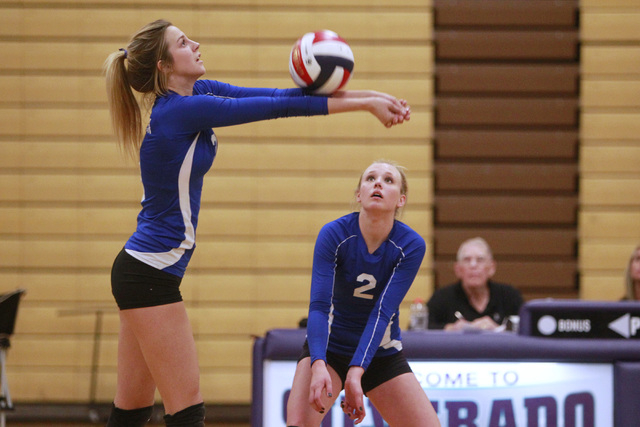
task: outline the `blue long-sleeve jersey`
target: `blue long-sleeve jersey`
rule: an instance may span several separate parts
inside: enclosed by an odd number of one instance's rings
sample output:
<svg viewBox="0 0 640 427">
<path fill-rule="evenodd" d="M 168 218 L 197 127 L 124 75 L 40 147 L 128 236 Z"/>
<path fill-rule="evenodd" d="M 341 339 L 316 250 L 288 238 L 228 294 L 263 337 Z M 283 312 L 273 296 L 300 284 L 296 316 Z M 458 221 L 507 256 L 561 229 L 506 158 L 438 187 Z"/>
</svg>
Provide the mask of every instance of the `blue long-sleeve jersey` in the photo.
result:
<svg viewBox="0 0 640 427">
<path fill-rule="evenodd" d="M 388 237 L 374 253 L 370 254 L 359 227 L 359 213 L 352 213 L 327 224 L 322 228 L 317 239 L 314 253 L 307 335 L 312 363 L 319 359 L 326 360 L 326 350 L 352 357 L 350 366 L 361 366 L 366 370 L 374 356 L 383 356 L 395 353 L 402 349 L 399 321 L 399 307 L 417 274 L 426 250 L 424 239 L 404 223 L 396 220 Z"/>
<path fill-rule="evenodd" d="M 184 96 L 171 92 L 157 98 L 152 109 L 150 120 L 140 150 L 140 167 L 144 194 L 135 232 L 125 244 L 125 250 L 135 258 L 157 268 L 178 276 L 182 277 L 195 247 L 195 239 L 204 175 L 211 167 L 217 151 L 217 140 L 212 128 L 227 126 L 282 117 L 321 115 L 328 113 L 327 98 L 307 96 L 299 89 L 244 88 L 210 80 L 198 80 L 195 85 L 192 96 Z"/>
</svg>

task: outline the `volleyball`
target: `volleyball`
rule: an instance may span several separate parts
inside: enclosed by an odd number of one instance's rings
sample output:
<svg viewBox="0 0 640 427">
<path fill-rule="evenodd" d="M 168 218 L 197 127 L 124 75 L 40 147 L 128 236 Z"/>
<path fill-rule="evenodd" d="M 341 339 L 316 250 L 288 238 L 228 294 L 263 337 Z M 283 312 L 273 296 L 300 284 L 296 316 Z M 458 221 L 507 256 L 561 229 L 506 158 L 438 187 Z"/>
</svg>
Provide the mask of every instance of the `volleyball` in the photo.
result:
<svg viewBox="0 0 640 427">
<path fill-rule="evenodd" d="M 335 32 L 328 30 L 305 33 L 297 40 L 292 49 L 289 60 L 289 69 L 291 77 L 298 86 L 314 94 L 329 95 L 344 87 L 350 79 L 354 66 L 354 55 L 348 43 Z"/>
</svg>

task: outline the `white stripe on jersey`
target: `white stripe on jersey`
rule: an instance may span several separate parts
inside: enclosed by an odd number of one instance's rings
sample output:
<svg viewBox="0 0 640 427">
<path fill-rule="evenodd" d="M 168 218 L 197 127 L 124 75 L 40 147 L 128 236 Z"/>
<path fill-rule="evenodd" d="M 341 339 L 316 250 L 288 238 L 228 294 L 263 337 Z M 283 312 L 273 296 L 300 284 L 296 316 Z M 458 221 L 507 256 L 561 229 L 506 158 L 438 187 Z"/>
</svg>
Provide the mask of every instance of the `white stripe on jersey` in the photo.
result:
<svg viewBox="0 0 640 427">
<path fill-rule="evenodd" d="M 380 318 L 380 314 L 382 307 L 382 303 L 389 289 L 389 285 L 392 281 L 395 275 L 395 273 L 398 267 L 402 262 L 405 257 L 404 250 L 391 240 L 388 241 L 398 249 L 399 249 L 402 255 L 398 262 L 395 266 L 391 275 L 382 294 L 380 295 L 378 304 L 378 310 L 376 320 L 374 327 L 374 331 L 372 332 L 371 337 L 367 345 L 364 358 L 369 351 L 372 344 L 373 338 L 376 332 Z M 388 348 L 392 346 L 400 350 L 402 349 L 402 345 L 400 341 L 396 344 L 395 340 L 385 343 L 384 341 L 380 343 L 379 347 L 387 343 L 387 347 L 382 348 Z M 393 321 L 393 315 L 389 323 L 386 331 L 390 331 L 390 328 Z M 364 360 L 364 359 L 359 362 L 361 366 Z"/>
<path fill-rule="evenodd" d="M 175 264 L 184 255 L 185 251 L 191 249 L 195 243 L 195 232 L 191 217 L 192 214 L 191 209 L 189 185 L 195 150 L 199 135 L 198 133 L 192 143 L 186 154 L 179 173 L 178 184 L 179 203 L 185 229 L 185 238 L 178 247 L 163 253 L 140 252 L 128 249 L 125 251 L 135 258 L 160 270 Z"/>
<path fill-rule="evenodd" d="M 352 238 L 358 237 L 356 235 L 352 235 L 347 237 L 337 245 L 334 254 L 334 259 L 333 280 L 332 285 L 331 304 L 329 313 L 328 318 L 328 331 L 326 345 L 325 350 L 328 346 L 331 334 L 331 327 L 333 322 L 334 316 L 333 311 L 334 313 L 334 300 L 336 281 L 336 274 L 338 263 L 338 253 L 340 248 L 343 243 Z"/>
</svg>

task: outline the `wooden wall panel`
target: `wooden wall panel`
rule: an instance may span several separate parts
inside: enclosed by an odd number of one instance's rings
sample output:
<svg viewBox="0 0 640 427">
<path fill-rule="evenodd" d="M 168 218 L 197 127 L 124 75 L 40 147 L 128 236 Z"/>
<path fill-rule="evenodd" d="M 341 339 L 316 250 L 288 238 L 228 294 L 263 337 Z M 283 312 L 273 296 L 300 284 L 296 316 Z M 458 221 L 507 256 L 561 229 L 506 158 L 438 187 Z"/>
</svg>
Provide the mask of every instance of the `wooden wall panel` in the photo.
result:
<svg viewBox="0 0 640 427">
<path fill-rule="evenodd" d="M 373 126 L 379 124 L 376 118 L 365 113 L 352 113 L 350 118 L 345 113 L 330 118 L 332 126 L 326 127 L 326 117 L 276 119 L 268 122 L 256 122 L 234 127 L 221 128 L 216 132 L 216 136 L 255 137 L 259 134 L 266 137 L 300 138 L 300 135 L 317 135 L 322 132 L 326 138 L 344 138 L 353 134 L 353 129 L 359 129 L 358 137 L 381 137 L 385 139 L 414 139 L 417 131 L 426 134 L 431 134 L 430 117 L 430 112 L 412 112 L 412 120 L 407 123 L 407 129 L 382 129 L 388 132 L 381 135 L 381 131 Z M 21 108 L 17 107 L 0 108 L 0 137 L 21 135 L 29 137 L 47 138 L 53 135 L 68 137 L 107 137 L 112 132 L 107 108 L 53 108 L 30 106 Z"/>
<path fill-rule="evenodd" d="M 640 161 L 640 146 L 607 146 L 594 146 L 584 145 L 581 150 L 582 155 L 581 162 L 581 170 L 586 173 L 605 173 L 615 169 L 621 173 L 633 173 L 637 172 Z"/>
<path fill-rule="evenodd" d="M 204 0 L 196 2 L 136 0 L 29 0 L 0 3 L 0 226 L 0 291 L 26 287 L 8 360 L 13 401 L 89 403 L 96 313 L 103 313 L 96 399 L 108 403 L 114 396 L 118 317 L 109 286 L 110 263 L 134 228 L 141 195 L 137 166 L 118 151 L 110 126 L 102 70 L 106 55 L 124 46 L 132 33 L 148 22 L 161 16 L 172 21 L 200 44 L 209 78 L 245 86 L 292 87 L 287 60 L 294 41 L 305 32 L 329 27 L 350 41 L 357 62 L 349 88 L 382 90 L 407 99 L 413 108 L 411 122 L 388 130 L 366 113 L 272 121 L 216 130 L 220 143 L 218 156 L 205 181 L 197 250 L 181 288 L 193 323 L 201 364 L 203 394 L 208 403 L 250 403 L 252 337 L 275 327 L 295 327 L 307 311 L 312 247 L 322 224 L 349 212 L 358 175 L 373 159 L 390 158 L 409 168 L 409 203 L 402 218 L 422 234 L 429 245 L 427 257 L 402 309 L 404 314 L 411 299 L 429 294 L 433 286 L 432 239 L 433 36 L 431 0 L 408 0 L 400 6 L 387 0 L 327 0 L 295 5 L 285 0 Z"/>
<path fill-rule="evenodd" d="M 474 25 L 502 27 L 536 26 L 540 28 L 573 25 L 575 18 L 575 6 L 572 2 L 560 1 L 551 2 L 544 0 L 535 0 L 508 2 L 501 0 L 483 0 L 481 7 L 477 7 L 477 1 L 449 1 L 437 2 L 437 10 L 436 14 L 439 25 L 464 26 Z"/>
<path fill-rule="evenodd" d="M 545 296 L 573 297 L 577 295 L 576 236 L 578 198 L 579 62 L 578 1 L 559 1 L 435 0 L 434 5 L 435 81 L 434 132 L 434 263 L 436 288 L 455 282 L 453 266 L 457 249 L 465 239 L 483 236 L 494 249 L 499 268 L 495 278 L 514 285 L 522 291 L 525 300 Z"/>
<path fill-rule="evenodd" d="M 220 158 L 215 160 L 214 167 L 215 171 L 231 172 L 242 169 L 250 168 L 256 173 L 277 169 L 286 172 L 327 171 L 339 174 L 351 165 L 349 154 L 370 148 L 381 158 L 401 157 L 407 159 L 403 164 L 411 175 L 427 175 L 422 161 L 425 157 L 432 155 L 432 147 L 419 140 L 408 140 L 403 144 L 386 143 L 382 141 L 367 142 L 357 138 L 334 138 L 322 140 L 307 138 L 301 138 L 297 140 L 255 141 L 250 138 L 238 137 L 220 147 Z M 0 159 L 0 168 L 10 168 L 20 164 L 24 169 L 35 170 L 45 168 L 63 170 L 93 170 L 110 171 L 119 170 L 124 173 L 138 174 L 131 162 L 126 161 L 120 152 L 113 147 L 113 141 L 104 140 L 76 141 L 75 138 L 64 141 L 41 139 L 26 141 L 18 141 L 14 138 L 6 140 L 3 145 L 6 149 Z M 326 166 L 314 160 L 312 153 L 327 160 Z M 50 155 L 52 147 L 56 148 L 56 157 Z M 352 179 L 354 188 L 358 177 Z"/>
<path fill-rule="evenodd" d="M 0 208 L 3 221 L 0 225 L 0 233 L 13 234 L 36 237 L 49 236 L 84 236 L 90 238 L 103 235 L 106 228 L 112 230 L 111 234 L 122 237 L 128 236 L 134 228 L 138 208 L 133 206 L 125 208 L 86 208 L 81 217 L 74 208 L 42 207 L 29 208 L 28 213 L 19 208 Z M 236 237 L 259 235 L 263 237 L 269 236 L 282 238 L 299 237 L 315 238 L 320 226 L 343 213 L 343 207 L 316 209 L 294 206 L 287 209 L 259 209 L 253 208 L 217 209 L 215 227 L 208 228 L 198 235 L 204 238 L 211 238 L 232 235 Z M 419 211 L 429 204 L 414 204 L 417 210 L 404 212 L 403 220 L 416 223 L 415 230 L 427 236 L 431 234 L 430 228 L 421 219 L 423 213 Z"/>
<path fill-rule="evenodd" d="M 575 92 L 578 72 L 578 66 L 568 67 L 551 64 L 495 64 L 453 65 L 442 64 L 438 66 L 438 86 L 442 91 L 449 92 L 463 91 L 469 93 L 476 93 L 480 94 L 505 90 L 511 93 L 526 94 L 546 92 L 553 94 L 563 93 L 570 94 Z"/>
<path fill-rule="evenodd" d="M 438 98 L 438 106 L 436 119 L 438 125 L 444 128 L 450 127 L 483 126 L 495 128 L 504 127 L 562 127 L 571 128 L 577 126 L 577 99 L 547 99 L 541 98 L 531 99 L 525 98 L 519 99 L 481 98 L 483 97 L 463 98 L 459 95 L 448 96 L 444 94 Z"/>
<path fill-rule="evenodd" d="M 623 239 L 628 237 L 640 223 L 640 212 L 636 209 L 626 209 L 607 210 L 595 209 L 590 211 L 584 210 L 580 213 L 580 230 L 582 240 L 595 240 L 607 238 Z"/>
<path fill-rule="evenodd" d="M 283 270 L 310 269 L 315 239 L 280 240 L 256 237 L 241 239 L 231 236 L 226 238 L 202 239 L 198 245 L 198 255 L 194 254 L 191 264 L 194 269 L 203 268 L 244 271 L 249 270 Z M 61 238 L 57 239 L 21 240 L 14 238 L 0 239 L 2 246 L 0 250 L 0 267 L 9 268 L 16 266 L 27 269 L 32 268 L 54 268 L 68 269 L 99 268 L 109 264 L 121 248 L 124 242 L 84 238 L 73 240 Z M 426 261 L 424 265 L 428 266 L 430 262 Z"/>
<path fill-rule="evenodd" d="M 534 157 L 538 157 L 545 160 L 563 160 L 567 161 L 577 157 L 578 149 L 578 130 L 530 130 L 526 129 L 518 130 L 455 129 L 437 129 L 435 133 L 434 150 L 434 156 L 443 159 L 465 158 L 471 160 L 487 159 L 487 161 L 496 161 L 502 159 L 524 159 Z"/>
<path fill-rule="evenodd" d="M 636 208 L 640 206 L 640 187 L 638 184 L 638 178 L 633 176 L 628 178 L 590 177 L 583 177 L 581 183 L 582 187 L 581 192 L 581 200 L 584 206 L 594 206 L 627 207 Z"/>
<path fill-rule="evenodd" d="M 458 243 L 474 236 L 484 236 L 487 240 L 492 242 L 492 251 L 495 256 L 500 258 L 511 255 L 524 256 L 561 256 L 575 250 L 575 234 L 570 230 L 549 230 L 527 229 L 498 229 L 479 226 L 467 229 L 449 228 L 440 228 L 434 231 L 434 244 L 437 253 L 445 254 L 453 258 L 456 256 L 459 247 Z"/>
<path fill-rule="evenodd" d="M 192 8 L 164 8 L 159 5 L 151 8 L 119 8 L 51 7 L 27 8 L 6 6 L 3 11 L 5 25 L 0 28 L 0 36 L 20 34 L 28 37 L 115 38 L 115 34 L 128 34 L 145 24 L 152 17 L 164 18 L 177 25 L 190 36 L 217 40 L 221 39 L 253 42 L 257 40 L 284 39 L 286 34 L 303 34 L 320 25 L 331 24 L 333 28 L 341 29 L 339 34 L 349 40 L 383 41 L 406 40 L 428 40 L 431 36 L 430 15 L 399 8 L 393 11 L 369 9 L 366 13 L 366 19 L 362 19 L 363 11 L 346 7 L 341 9 L 317 8 L 313 14 L 306 10 L 256 7 L 252 8 L 198 8 L 196 14 Z M 400 27 L 411 28 L 411 31 L 392 31 Z"/>
<path fill-rule="evenodd" d="M 0 86 L 5 102 L 10 103 L 27 102 L 41 106 L 47 105 L 60 107 L 62 102 L 67 104 L 78 103 L 103 103 L 105 90 L 103 77 L 91 75 L 63 75 L 47 76 L 33 75 L 27 80 L 17 76 L 0 74 Z M 354 78 L 348 85 L 353 89 L 367 89 L 374 86 L 377 90 L 389 93 L 397 93 L 399 97 L 416 98 L 411 107 L 431 107 L 433 85 L 430 77 L 424 77 L 416 75 L 401 81 L 396 81 L 382 77 L 373 76 L 363 81 Z M 287 87 L 291 85 L 291 79 L 288 73 L 282 72 L 272 77 L 262 77 L 247 75 L 240 75 L 229 71 L 225 73 L 215 73 L 215 78 L 224 81 L 231 81 L 235 84 L 243 86 Z M 401 55 L 404 62 L 407 57 L 419 52 L 419 49 L 412 49 Z M 11 68 L 5 64 L 4 70 L 7 71 Z M 408 65 L 401 61 L 399 67 Z M 379 68 L 382 74 L 386 71 Z"/>
<path fill-rule="evenodd" d="M 620 277 L 620 270 L 613 272 L 608 271 L 600 272 L 594 270 L 590 271 L 588 275 L 584 275 L 581 278 L 581 298 L 588 300 L 596 300 L 605 301 L 616 300 L 620 295 L 624 295 L 626 291 L 624 283 Z"/>
<path fill-rule="evenodd" d="M 240 9 L 250 7 L 255 8 L 261 6 L 267 7 L 280 6 L 291 6 L 291 0 L 197 0 L 198 5 L 202 7 L 210 7 L 233 6 Z M 299 4 L 300 7 L 308 10 L 317 9 L 324 9 L 332 6 L 369 7 L 373 6 L 382 7 L 389 7 L 388 1 L 384 0 L 323 0 L 320 2 L 315 2 L 311 4 Z M 176 3 L 175 0 L 136 0 L 134 3 L 129 0 L 109 0 L 109 4 L 116 6 L 118 5 L 130 7 L 155 6 L 160 5 L 178 5 L 183 6 L 183 3 Z M 77 0 L 73 1 L 65 0 L 20 0 L 25 4 L 30 5 L 34 4 L 41 5 L 53 5 L 75 3 L 97 5 L 105 4 L 105 0 Z M 430 1 L 420 0 L 404 0 L 403 5 L 407 6 L 424 8 L 430 6 Z"/>
<path fill-rule="evenodd" d="M 0 41 L 0 47 L 5 55 L 0 66 L 0 70 L 21 71 L 32 73 L 47 71 L 54 75 L 62 72 L 80 74 L 92 72 L 99 74 L 105 59 L 112 51 L 114 46 L 121 46 L 127 43 L 128 37 L 122 40 L 110 43 L 89 41 L 85 43 L 74 41 L 59 41 L 54 44 L 37 41 Z M 250 74 L 249 70 L 254 69 L 253 75 L 264 74 L 267 79 L 271 79 L 275 76 L 287 82 L 287 87 L 291 86 L 288 70 L 288 59 L 290 50 L 297 37 L 297 32 L 293 39 L 278 43 L 261 42 L 260 49 L 254 46 L 240 45 L 225 41 L 209 44 L 202 42 L 200 48 L 203 53 L 211 53 L 216 59 L 214 64 L 210 65 L 206 77 L 215 79 L 227 75 L 227 81 L 233 82 Z M 412 80 L 424 78 L 423 84 L 427 84 L 432 68 L 432 59 L 433 46 L 408 43 L 398 46 L 382 47 L 377 43 L 359 46 L 350 42 L 357 54 L 352 83 L 356 84 L 358 74 L 380 78 L 385 77 L 401 85 L 401 81 L 396 78 L 397 73 L 406 74 L 406 79 Z M 260 86 L 267 85 L 268 80 L 261 80 Z M 35 56 L 40 60 L 35 62 L 30 59 Z M 416 99 L 418 105 L 425 100 Z"/>
<path fill-rule="evenodd" d="M 497 31 L 479 29 L 470 31 L 446 30 L 439 31 L 436 37 L 437 47 L 437 54 L 440 58 L 450 60 L 463 60 L 467 59 L 482 60 L 486 59 L 508 61 L 515 60 L 534 60 L 538 59 L 553 60 L 563 60 L 575 58 L 577 54 L 577 35 L 571 31 L 525 31 L 517 29 L 509 31 Z"/>
<path fill-rule="evenodd" d="M 547 261 L 543 260 L 531 261 L 515 261 L 501 260 L 498 264 L 495 276 L 496 281 L 507 283 L 516 283 L 527 291 L 546 292 L 549 298 L 562 296 L 568 298 L 575 292 L 574 287 L 576 268 L 575 262 L 556 260 Z M 454 261 L 446 262 L 437 262 L 435 269 L 437 283 L 452 283 L 457 280 L 453 272 L 454 266 Z"/>
<path fill-rule="evenodd" d="M 591 74 L 599 74 L 604 73 L 612 75 L 623 75 L 629 73 L 631 76 L 640 66 L 640 47 L 632 45 L 610 43 L 612 44 L 602 44 L 590 43 L 583 46 L 581 50 L 581 60 L 582 76 L 587 77 Z M 583 38 L 589 35 L 583 32 Z"/>
<path fill-rule="evenodd" d="M 640 29 L 637 24 L 640 17 L 640 13 L 637 9 L 625 10 L 617 10 L 613 9 L 598 11 L 585 8 L 581 18 L 581 29 L 583 34 L 583 38 L 592 41 L 623 42 L 640 39 Z"/>
<path fill-rule="evenodd" d="M 624 269 L 632 251 L 640 242 L 640 213 L 639 206 L 640 170 L 638 166 L 640 151 L 640 102 L 638 97 L 640 85 L 640 35 L 637 24 L 640 14 L 640 6 L 636 1 L 622 0 L 601 1 L 595 0 L 583 0 L 581 11 L 581 64 L 582 74 L 580 174 L 579 249 L 579 265 L 581 281 L 581 297 L 586 299 L 607 300 L 619 300 L 624 294 Z"/>
<path fill-rule="evenodd" d="M 630 79 L 622 78 L 618 80 L 609 81 L 589 80 L 582 81 L 582 88 L 581 105 L 585 108 L 599 107 L 620 108 L 637 108 L 640 104 L 640 82 Z"/>
<path fill-rule="evenodd" d="M 354 177 L 327 177 L 320 179 L 308 176 L 271 176 L 265 177 L 258 174 L 248 175 L 232 175 L 214 172 L 215 176 L 225 180 L 228 186 L 212 188 L 212 184 L 203 189 L 203 197 L 209 196 L 211 200 L 216 200 L 220 203 L 248 203 L 259 202 L 300 204 L 311 203 L 320 203 L 324 204 L 337 202 L 333 191 L 341 192 L 345 188 L 343 200 L 347 205 L 351 198 L 358 174 Z M 39 173 L 19 176 L 7 174 L 0 185 L 1 201 L 43 201 L 54 202 L 63 201 L 70 202 L 75 200 L 86 202 L 128 202 L 133 195 L 137 199 L 141 199 L 142 193 L 138 177 L 134 175 L 113 176 L 109 174 L 89 175 L 79 173 L 84 178 L 79 180 L 76 175 L 69 173 L 50 175 Z M 432 182 L 431 177 L 416 177 L 411 196 L 418 203 L 428 203 L 431 198 L 428 185 Z M 300 184 L 292 187 L 290 183 L 295 180 Z M 296 198 L 292 202 L 289 195 Z M 311 193 L 324 188 L 316 194 Z"/>
<path fill-rule="evenodd" d="M 298 268 L 294 270 L 272 269 L 246 269 L 241 272 L 219 268 L 194 268 L 184 280 L 181 292 L 189 306 L 205 303 L 212 304 L 262 304 L 266 306 L 273 306 L 279 303 L 294 304 L 304 312 L 307 308 L 310 279 L 308 268 Z M 60 270 L 39 270 L 32 268 L 24 273 L 19 272 L 5 271 L 0 274 L 3 283 L 13 283 L 18 287 L 27 288 L 31 295 L 37 295 L 39 304 L 57 306 L 62 303 L 74 303 L 73 307 L 67 308 L 60 307 L 58 313 L 76 311 L 81 315 L 93 314 L 98 311 L 109 312 L 116 315 L 116 309 L 111 302 L 111 291 L 108 285 L 109 268 L 86 269 L 80 273 L 70 269 Z M 431 286 L 431 276 L 432 262 L 428 258 L 423 264 L 417 279 L 416 294 Z"/>
</svg>

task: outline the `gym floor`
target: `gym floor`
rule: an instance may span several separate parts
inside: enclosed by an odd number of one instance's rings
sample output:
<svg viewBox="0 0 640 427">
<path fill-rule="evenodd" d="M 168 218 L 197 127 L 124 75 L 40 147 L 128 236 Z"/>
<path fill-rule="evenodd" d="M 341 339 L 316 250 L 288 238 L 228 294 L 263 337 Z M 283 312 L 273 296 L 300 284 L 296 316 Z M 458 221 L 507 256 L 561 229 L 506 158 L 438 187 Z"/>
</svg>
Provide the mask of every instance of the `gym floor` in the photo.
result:
<svg viewBox="0 0 640 427">
<path fill-rule="evenodd" d="M 6 425 L 13 427 L 96 427 L 105 426 L 111 408 L 111 404 L 100 404 L 91 406 L 85 405 L 59 404 L 55 405 L 33 404 L 14 402 L 14 410 L 6 411 Z M 209 427 L 250 427 L 251 412 L 249 405 L 207 405 L 206 424 Z M 157 404 L 148 426 L 165 426 L 162 417 L 163 413 L 161 405 Z"/>
</svg>

